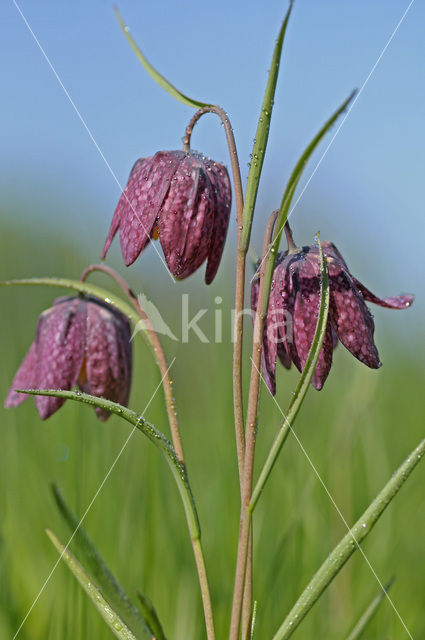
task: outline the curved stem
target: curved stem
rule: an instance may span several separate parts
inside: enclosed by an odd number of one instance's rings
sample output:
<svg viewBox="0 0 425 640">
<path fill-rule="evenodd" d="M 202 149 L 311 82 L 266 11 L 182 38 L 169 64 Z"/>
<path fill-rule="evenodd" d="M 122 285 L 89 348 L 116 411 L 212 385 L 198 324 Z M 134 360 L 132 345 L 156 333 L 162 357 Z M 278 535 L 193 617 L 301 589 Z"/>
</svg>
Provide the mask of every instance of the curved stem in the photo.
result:
<svg viewBox="0 0 425 640">
<path fill-rule="evenodd" d="M 286 220 L 284 227 L 285 234 L 288 246 L 288 253 L 292 253 L 296 252 L 297 248 L 297 247 L 293 239 L 293 235 L 292 230 L 289 224 L 288 220 Z"/>
<path fill-rule="evenodd" d="M 158 364 L 163 381 L 163 386 L 169 423 L 172 437 L 173 445 L 180 462 L 184 465 L 185 464 L 180 432 L 176 413 L 176 409 L 172 389 L 172 381 L 169 373 L 169 369 L 162 346 L 155 331 L 154 330 L 149 318 L 142 308 L 135 294 L 122 277 L 113 268 L 100 264 L 97 264 L 88 266 L 81 275 L 80 280 L 84 281 L 90 273 L 97 271 L 103 272 L 113 279 L 126 295 L 133 305 L 143 322 L 152 344 L 157 364 Z"/>
<path fill-rule="evenodd" d="M 83 282 L 91 272 L 100 271 L 111 277 L 118 285 L 129 299 L 139 315 L 150 338 L 158 365 L 161 373 L 167 411 L 174 449 L 181 465 L 185 468 L 185 463 L 182 444 L 172 389 L 172 381 L 169 374 L 169 369 L 162 346 L 149 318 L 142 308 L 135 294 L 123 278 L 113 268 L 97 263 L 86 268 L 80 277 Z M 194 556 L 196 564 L 202 599 L 208 640 L 215 640 L 215 635 L 211 597 L 199 533 L 193 531 L 189 522 L 189 528 Z"/>
<path fill-rule="evenodd" d="M 194 114 L 186 128 L 186 132 L 183 141 L 183 149 L 188 152 L 190 148 L 190 142 L 193 129 L 198 120 L 206 113 L 214 113 L 219 116 L 224 127 L 226 137 L 229 151 L 234 185 L 238 225 L 242 225 L 243 199 L 243 194 L 240 170 L 236 145 L 233 132 L 230 121 L 226 113 L 221 107 L 214 105 L 208 105 L 200 109 Z"/>
<path fill-rule="evenodd" d="M 245 446 L 243 402 L 242 375 L 243 322 L 246 257 L 246 250 L 240 250 L 244 202 L 240 170 L 236 145 L 230 121 L 224 110 L 220 106 L 211 105 L 199 109 L 193 116 L 188 124 L 183 142 L 183 149 L 189 152 L 191 136 L 195 125 L 202 116 L 207 113 L 214 113 L 219 116 L 224 127 L 230 156 L 235 195 L 238 231 L 238 245 L 236 269 L 235 301 L 233 327 L 233 395 L 235 431 L 240 484 L 242 492 L 242 483 Z"/>
<path fill-rule="evenodd" d="M 253 471 L 256 435 L 258 400 L 259 390 L 263 331 L 268 302 L 269 290 L 265 292 L 264 281 L 264 269 L 260 274 L 260 283 L 254 329 L 252 356 L 252 363 L 246 429 L 246 440 L 242 489 L 242 498 L 240 524 L 235 581 L 230 632 L 230 640 L 238 640 L 239 636 L 243 597 L 250 543 L 251 517 L 250 504 L 252 489 Z M 274 211 L 271 215 L 268 222 L 264 239 L 263 256 L 267 253 L 272 237 L 273 229 L 278 212 Z"/>
</svg>

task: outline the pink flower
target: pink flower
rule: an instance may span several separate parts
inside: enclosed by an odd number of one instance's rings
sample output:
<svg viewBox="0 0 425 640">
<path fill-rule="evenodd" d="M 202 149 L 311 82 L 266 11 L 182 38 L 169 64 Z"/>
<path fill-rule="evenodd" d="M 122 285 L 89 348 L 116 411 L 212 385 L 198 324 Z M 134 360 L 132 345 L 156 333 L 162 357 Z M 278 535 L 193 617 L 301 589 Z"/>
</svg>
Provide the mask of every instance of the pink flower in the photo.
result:
<svg viewBox="0 0 425 640">
<path fill-rule="evenodd" d="M 205 280 L 208 285 L 214 278 L 220 262 L 226 238 L 231 204 L 231 186 L 227 171 L 223 165 L 194 152 L 172 151 L 161 151 L 150 157 L 138 160 L 131 171 L 128 182 L 115 211 L 102 256 L 104 258 L 116 233 L 120 228 L 120 239 L 122 255 L 126 266 L 131 265 L 151 240 L 159 237 L 166 261 L 171 273 L 179 280 L 188 277 L 207 259 Z"/>
<path fill-rule="evenodd" d="M 5 403 L 5 407 L 15 407 L 22 403 L 28 396 L 16 392 L 15 389 L 54 389 L 71 390 L 76 384 L 84 392 L 126 405 L 129 397 L 132 371 L 132 353 L 130 339 L 130 327 L 126 318 L 119 312 L 100 300 L 94 298 L 74 297 L 56 299 L 53 306 L 42 313 L 38 320 L 35 338 L 14 378 Z M 45 396 L 36 396 L 35 400 L 38 411 L 42 420 L 48 418 L 60 408 L 65 400 L 61 398 Z M 108 411 L 96 408 L 96 413 L 101 421 L 107 420 L 110 415 Z"/>
<path fill-rule="evenodd" d="M 278 254 L 272 284 L 263 341 L 262 369 L 267 386 L 274 396 L 276 388 L 275 379 L 276 358 L 288 369 L 293 362 L 300 372 L 304 368 L 315 331 L 320 300 L 320 260 L 318 247 L 314 245 Z M 324 342 L 312 380 L 313 385 L 318 391 L 322 388 L 331 368 L 333 350 L 339 341 L 361 362 L 374 369 L 381 367 L 377 349 L 374 342 L 374 322 L 365 300 L 387 308 L 402 309 L 409 307 L 415 298 L 409 294 L 380 299 L 351 275 L 343 258 L 336 247 L 330 242 L 322 242 L 322 249 L 327 258 L 330 289 L 330 306 Z M 253 281 L 251 293 L 252 310 L 256 311 L 259 285 L 258 278 Z"/>
</svg>

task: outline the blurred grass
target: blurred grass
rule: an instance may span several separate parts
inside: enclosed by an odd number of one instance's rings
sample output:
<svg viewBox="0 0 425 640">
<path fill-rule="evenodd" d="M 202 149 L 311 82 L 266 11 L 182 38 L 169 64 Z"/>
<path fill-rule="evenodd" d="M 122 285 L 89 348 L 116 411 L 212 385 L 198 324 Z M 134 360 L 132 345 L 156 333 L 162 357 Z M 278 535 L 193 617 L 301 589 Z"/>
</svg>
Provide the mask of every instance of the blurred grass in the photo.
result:
<svg viewBox="0 0 425 640">
<path fill-rule="evenodd" d="M 82 515 L 128 435 L 130 426 L 114 417 L 103 425 L 87 407 L 68 404 L 44 424 L 39 419 L 31 399 L 15 410 L 0 409 L 2 461 L 0 467 L 0 638 L 12 638 L 57 559 L 43 529 L 48 526 L 66 541 L 69 534 L 58 515 L 48 486 L 56 481 L 73 510 Z M 367 370 L 339 347 L 335 354 L 335 365 L 322 393 L 311 391 L 294 428 L 349 524 L 353 522 L 424 433 L 424 403 L 423 334 L 410 336 L 418 345 L 417 357 L 401 350 L 394 335 L 380 336 L 378 325 L 377 335 L 384 366 L 379 372 Z M 169 639 L 204 638 L 199 592 L 181 504 L 170 474 L 152 445 L 136 432 L 88 515 L 84 525 L 108 564 L 132 598 L 138 588 L 152 598 Z M 198 502 L 219 638 L 225 637 L 231 600 L 239 510 L 234 438 L 229 344 L 202 344 L 195 338 L 188 344 L 163 341 L 170 358 L 176 357 L 172 373 L 192 487 Z M 270 637 L 314 571 L 346 530 L 295 439 L 290 437 L 255 515 L 255 597 L 257 601 L 257 639 Z M 414 637 L 425 637 L 425 620 L 422 613 L 425 576 L 423 533 L 425 526 L 425 500 L 423 492 L 425 469 L 420 465 L 367 540 L 363 549 L 383 583 L 394 573 L 397 578 L 390 595 Z M 59 565 L 18 636 L 22 640 L 88 638 L 92 640 L 113 637 L 65 567 Z M 0 240 L 0 279 L 48 274 L 77 278 L 84 265 L 94 259 L 85 248 L 75 250 L 75 243 L 49 231 L 3 225 Z M 354 556 L 296 633 L 295 638 L 343 638 L 377 592 L 376 580 L 360 554 Z M 33 337 L 37 316 L 61 292 L 38 288 L 0 289 L 0 394 L 4 399 L 13 375 Z M 230 268 L 209 290 L 199 290 L 190 280 L 169 292 L 147 279 L 147 296 L 159 306 L 174 330 L 178 325 L 177 299 L 181 291 L 191 291 L 190 306 L 214 304 L 214 296 L 222 295 L 224 314 L 231 303 Z M 135 342 L 136 367 L 130 406 L 142 412 L 159 382 L 159 374 L 141 340 Z M 281 414 L 264 389 L 260 404 L 257 464 L 261 463 L 276 430 Z M 388 601 L 383 603 L 368 629 L 368 639 L 406 636 Z M 297 375 L 279 368 L 277 401 L 284 409 Z M 168 433 L 160 391 L 146 412 L 146 418 Z M 130 281 L 138 292 L 144 286 L 131 270 Z"/>
</svg>

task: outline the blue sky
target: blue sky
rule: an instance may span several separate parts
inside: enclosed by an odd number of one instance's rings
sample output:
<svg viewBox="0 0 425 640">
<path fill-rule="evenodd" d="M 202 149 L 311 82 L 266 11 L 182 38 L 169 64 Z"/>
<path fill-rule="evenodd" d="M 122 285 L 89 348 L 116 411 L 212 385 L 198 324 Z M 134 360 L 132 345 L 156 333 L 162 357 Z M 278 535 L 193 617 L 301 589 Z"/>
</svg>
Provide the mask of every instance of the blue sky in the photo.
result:
<svg viewBox="0 0 425 640">
<path fill-rule="evenodd" d="M 423 240 L 425 236 L 423 193 L 425 145 L 423 107 L 425 100 L 423 26 L 425 22 L 425 3 L 415 1 L 299 202 L 291 218 L 297 243 L 308 244 L 319 228 L 323 239 L 332 239 L 343 252 L 354 273 L 379 295 L 413 291 L 418 295 L 414 324 L 422 323 L 424 308 Z M 88 236 L 97 260 L 121 191 L 41 53 L 12 0 L 2 3 L 0 49 L 1 111 L 0 184 L 2 199 L 28 226 L 46 223 Z M 180 148 L 185 127 L 193 111 L 172 99 L 147 76 L 119 30 L 110 1 L 72 2 L 21 0 L 18 4 L 118 180 L 124 186 L 134 160 L 160 149 Z M 360 89 L 409 4 L 408 0 L 373 1 L 297 0 L 288 30 L 262 184 L 259 195 L 253 244 L 259 249 L 266 217 L 279 203 L 289 171 L 312 136 L 355 86 Z M 191 0 L 147 2 L 119 1 L 119 8 L 133 35 L 151 62 L 181 90 L 200 100 L 217 103 L 228 111 L 235 131 L 244 180 L 248 172 L 248 163 L 274 41 L 287 4 L 276 0 L 202 3 Z M 206 116 L 198 126 L 193 137 L 194 148 L 229 164 L 223 131 L 214 116 Z M 143 263 L 166 281 L 157 255 L 150 249 Z M 304 184 L 321 158 L 332 133 L 307 168 Z M 227 251 L 231 252 L 236 226 L 233 220 Z M 396 318 L 396 326 L 403 327 L 406 319 Z"/>
</svg>

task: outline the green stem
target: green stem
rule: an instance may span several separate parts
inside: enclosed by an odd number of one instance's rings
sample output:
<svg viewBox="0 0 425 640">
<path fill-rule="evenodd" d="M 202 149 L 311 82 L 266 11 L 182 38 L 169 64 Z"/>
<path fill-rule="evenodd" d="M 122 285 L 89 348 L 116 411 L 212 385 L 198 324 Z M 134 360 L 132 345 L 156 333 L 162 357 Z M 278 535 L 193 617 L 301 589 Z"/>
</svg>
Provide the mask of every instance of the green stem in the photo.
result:
<svg viewBox="0 0 425 640">
<path fill-rule="evenodd" d="M 268 294 L 264 289 L 264 279 L 261 274 L 254 330 L 252 353 L 252 362 L 248 409 L 247 414 L 245 456 L 243 471 L 242 494 L 240 525 L 237 559 L 230 631 L 230 640 L 237 640 L 239 635 L 247 566 L 249 564 L 250 550 L 251 513 L 248 509 L 251 497 L 255 447 L 258 401 L 263 330 L 266 314 L 262 312 L 264 295 L 268 298 Z M 271 239 L 273 228 L 277 214 L 277 210 L 269 218 L 264 239 L 263 256 L 267 252 Z M 251 608 L 245 615 L 251 615 Z"/>
<path fill-rule="evenodd" d="M 281 426 L 269 452 L 265 463 L 261 471 L 253 492 L 248 509 L 253 512 L 279 454 L 305 398 L 310 386 L 311 379 L 315 370 L 322 346 L 326 330 L 329 307 L 329 280 L 326 259 L 322 251 L 320 241 L 318 236 L 321 267 L 321 278 L 320 303 L 317 322 L 314 336 L 304 368 L 288 407 Z"/>
<path fill-rule="evenodd" d="M 215 635 L 211 600 L 201 543 L 201 532 L 195 503 L 185 467 L 180 462 L 174 449 L 171 444 L 162 433 L 140 415 L 129 409 L 117 403 L 81 392 L 58 390 L 16 390 L 31 395 L 54 396 L 79 402 L 104 409 L 121 417 L 131 424 L 140 431 L 159 449 L 169 466 L 176 483 L 182 499 L 196 563 L 203 602 L 205 620 L 208 640 L 215 640 Z"/>
<path fill-rule="evenodd" d="M 160 371 L 164 393 L 167 412 L 174 448 L 181 463 L 185 465 L 184 454 L 174 398 L 172 388 L 173 382 L 170 376 L 169 369 L 161 343 L 155 331 L 149 318 L 141 306 L 135 294 L 123 278 L 112 268 L 102 264 L 95 264 L 86 268 L 80 278 L 83 283 L 89 274 L 98 271 L 103 272 L 115 281 L 130 301 L 139 316 L 148 335 L 153 348 L 153 352 Z"/>
<path fill-rule="evenodd" d="M 169 373 L 169 369 L 162 346 L 149 318 L 140 305 L 134 293 L 122 277 L 111 268 L 104 265 L 92 265 L 84 271 L 81 277 L 82 282 L 92 271 L 102 271 L 111 277 L 120 287 L 132 303 L 143 322 L 150 337 L 161 373 L 167 411 L 174 448 L 180 463 L 185 467 L 185 459 L 172 389 L 172 381 Z M 202 599 L 208 639 L 214 640 L 215 636 L 212 606 L 206 570 L 200 539 L 200 531 L 196 536 L 190 531 L 193 552 L 196 564 Z"/>
<path fill-rule="evenodd" d="M 419 444 L 397 470 L 363 514 L 333 550 L 309 583 L 284 621 L 274 636 L 272 640 L 285 640 L 291 636 L 315 603 L 350 557 L 360 546 L 388 505 L 395 496 L 425 453 L 425 438 Z"/>
<path fill-rule="evenodd" d="M 235 432 L 240 486 L 242 486 L 242 480 L 245 445 L 243 404 L 242 371 L 243 325 L 245 271 L 246 253 L 239 251 L 241 236 L 243 211 L 244 205 L 242 184 L 237 149 L 232 127 L 229 118 L 223 109 L 215 105 L 201 108 L 193 116 L 188 124 L 183 142 L 184 150 L 189 151 L 192 132 L 197 121 L 206 113 L 214 113 L 219 116 L 224 127 L 230 156 L 235 194 L 238 230 L 238 246 L 236 270 L 235 302 L 233 336 L 234 334 L 233 363 L 233 391 Z"/>
</svg>

